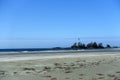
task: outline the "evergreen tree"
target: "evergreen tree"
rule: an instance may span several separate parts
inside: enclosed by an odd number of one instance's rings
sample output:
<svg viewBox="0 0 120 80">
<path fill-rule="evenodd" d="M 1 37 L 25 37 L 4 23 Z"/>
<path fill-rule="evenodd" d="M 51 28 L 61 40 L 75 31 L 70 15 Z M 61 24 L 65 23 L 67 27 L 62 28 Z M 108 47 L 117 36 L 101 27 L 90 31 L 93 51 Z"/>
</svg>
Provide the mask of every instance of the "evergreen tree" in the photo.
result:
<svg viewBox="0 0 120 80">
<path fill-rule="evenodd" d="M 102 44 L 103 43 L 98 43 L 98 48 L 104 48 Z"/>
<path fill-rule="evenodd" d="M 75 43 L 70 47 L 74 49 L 78 48 L 77 45 L 77 43 Z"/>
<path fill-rule="evenodd" d="M 82 48 L 85 49 L 86 47 L 86 45 L 84 44 L 82 44 Z"/>
<path fill-rule="evenodd" d="M 93 42 L 87 44 L 87 48 L 93 48 Z"/>
<path fill-rule="evenodd" d="M 94 48 L 98 48 L 98 46 L 96 42 L 93 42 L 92 47 Z"/>
<path fill-rule="evenodd" d="M 82 48 L 82 43 L 80 42 L 78 42 L 78 48 Z"/>
<path fill-rule="evenodd" d="M 112 47 L 108 44 L 107 43 L 106 48 L 110 48 Z"/>
</svg>

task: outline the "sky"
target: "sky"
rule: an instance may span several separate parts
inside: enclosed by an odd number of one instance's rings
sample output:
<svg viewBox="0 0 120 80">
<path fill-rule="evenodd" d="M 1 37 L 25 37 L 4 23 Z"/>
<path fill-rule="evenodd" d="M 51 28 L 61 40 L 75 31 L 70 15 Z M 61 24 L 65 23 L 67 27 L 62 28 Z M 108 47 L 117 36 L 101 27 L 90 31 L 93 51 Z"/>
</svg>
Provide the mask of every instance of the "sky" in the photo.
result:
<svg viewBox="0 0 120 80">
<path fill-rule="evenodd" d="M 80 40 L 86 43 L 92 41 L 96 41 L 100 42 L 109 43 L 112 45 L 120 45 L 120 1 L 118 0 L 0 0 L 0 48 L 41 48 L 56 47 L 60 46 L 61 47 L 65 47 L 69 46 L 76 41 L 77 41 L 77 37 L 78 38 L 82 39 Z"/>
</svg>

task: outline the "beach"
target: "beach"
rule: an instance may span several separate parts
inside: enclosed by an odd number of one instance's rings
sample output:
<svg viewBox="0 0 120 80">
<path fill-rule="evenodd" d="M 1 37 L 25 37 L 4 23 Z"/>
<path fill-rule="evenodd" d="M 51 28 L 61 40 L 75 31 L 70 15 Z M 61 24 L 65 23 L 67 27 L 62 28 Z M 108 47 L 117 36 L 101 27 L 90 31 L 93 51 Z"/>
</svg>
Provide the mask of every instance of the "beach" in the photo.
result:
<svg viewBox="0 0 120 80">
<path fill-rule="evenodd" d="M 85 51 L 63 51 L 61 52 L 50 52 L 50 54 L 27 54 L 27 52 L 19 55 L 9 55 L 0 56 L 0 80 L 120 80 L 120 55 L 119 51 Z M 18 54 L 16 53 L 11 53 L 14 54 Z M 17 53 L 19 54 L 21 52 Z M 47 53 L 49 53 L 48 51 Z M 2 54 L 1 52 L 0 54 Z M 5 54 L 7 54 L 6 52 Z"/>
</svg>

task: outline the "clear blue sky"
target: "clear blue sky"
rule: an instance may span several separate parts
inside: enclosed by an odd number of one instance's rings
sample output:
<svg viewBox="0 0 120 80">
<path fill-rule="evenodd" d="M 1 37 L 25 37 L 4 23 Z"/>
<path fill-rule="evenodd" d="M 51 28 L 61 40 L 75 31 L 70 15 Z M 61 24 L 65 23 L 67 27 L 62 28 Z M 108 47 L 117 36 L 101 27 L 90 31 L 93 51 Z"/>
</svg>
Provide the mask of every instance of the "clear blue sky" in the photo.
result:
<svg viewBox="0 0 120 80">
<path fill-rule="evenodd" d="M 84 42 L 84 39 L 90 41 L 91 39 L 96 40 L 103 41 L 103 42 L 107 41 L 112 44 L 115 42 L 119 43 L 120 41 L 120 30 L 120 0 L 0 0 L 0 48 L 18 48 L 41 47 L 51 47 L 60 46 L 65 47 L 71 45 L 79 36 Z"/>
</svg>

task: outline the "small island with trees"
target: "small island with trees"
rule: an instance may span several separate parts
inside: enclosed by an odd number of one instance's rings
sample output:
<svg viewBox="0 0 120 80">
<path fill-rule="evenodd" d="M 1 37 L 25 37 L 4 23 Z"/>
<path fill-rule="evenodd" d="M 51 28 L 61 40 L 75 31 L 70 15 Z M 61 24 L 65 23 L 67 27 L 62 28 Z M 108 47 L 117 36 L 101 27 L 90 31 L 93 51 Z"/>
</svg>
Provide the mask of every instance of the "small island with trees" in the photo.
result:
<svg viewBox="0 0 120 80">
<path fill-rule="evenodd" d="M 103 45 L 103 43 L 98 43 L 94 41 L 95 42 L 90 42 L 86 44 L 81 42 L 82 41 L 79 41 L 74 43 L 69 47 L 64 48 L 60 47 L 55 47 L 51 49 L 54 50 L 71 50 L 72 48 L 72 50 L 85 49 L 107 49 L 116 48 L 120 48 L 116 46 L 117 47 L 113 47 L 109 44 L 104 45 L 106 44 Z"/>
<path fill-rule="evenodd" d="M 102 43 L 92 42 L 91 42 L 87 44 L 85 44 L 81 42 L 75 42 L 71 47 L 71 49 L 99 49 L 110 48 L 112 47 L 108 44 L 106 44 L 106 47 L 105 45 L 104 47 Z"/>
</svg>

